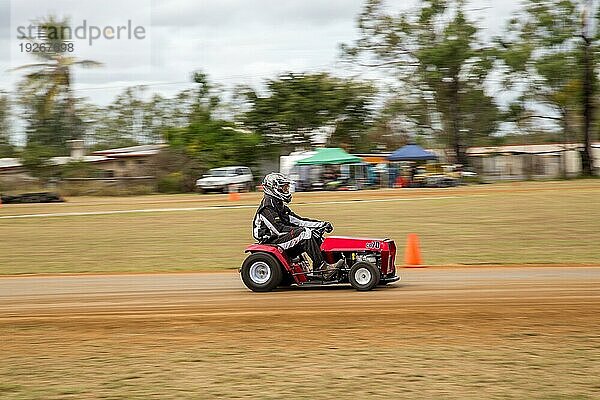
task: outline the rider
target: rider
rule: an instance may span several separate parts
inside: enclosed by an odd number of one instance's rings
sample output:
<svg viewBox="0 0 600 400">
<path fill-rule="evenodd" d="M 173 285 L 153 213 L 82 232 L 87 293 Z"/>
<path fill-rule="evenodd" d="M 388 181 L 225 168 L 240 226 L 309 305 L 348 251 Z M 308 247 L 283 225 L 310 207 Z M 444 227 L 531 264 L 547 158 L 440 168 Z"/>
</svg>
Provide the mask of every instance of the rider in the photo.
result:
<svg viewBox="0 0 600 400">
<path fill-rule="evenodd" d="M 290 188 L 292 181 L 285 175 L 278 173 L 270 173 L 263 179 L 263 187 L 264 197 L 259 206 L 253 221 L 253 236 L 259 242 L 265 244 L 275 244 L 281 248 L 289 254 L 299 254 L 306 252 L 312 262 L 314 271 L 333 271 L 337 269 L 343 264 L 343 259 L 334 264 L 329 264 L 324 261 L 320 248 L 320 243 L 311 229 L 323 228 L 328 233 L 333 231 L 333 226 L 330 222 L 314 220 L 301 217 L 290 210 L 286 203 L 290 203 L 292 199 Z"/>
</svg>

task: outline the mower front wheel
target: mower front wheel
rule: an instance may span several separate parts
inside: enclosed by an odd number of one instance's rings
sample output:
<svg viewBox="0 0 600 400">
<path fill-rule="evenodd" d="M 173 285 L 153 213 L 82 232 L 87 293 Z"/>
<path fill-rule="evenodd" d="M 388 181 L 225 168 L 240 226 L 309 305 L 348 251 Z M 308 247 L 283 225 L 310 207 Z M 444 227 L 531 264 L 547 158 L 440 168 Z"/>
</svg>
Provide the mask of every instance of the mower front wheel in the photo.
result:
<svg viewBox="0 0 600 400">
<path fill-rule="evenodd" d="M 368 291 L 376 287 L 380 280 L 380 270 L 374 265 L 367 262 L 357 262 L 351 268 L 348 275 L 350 283 L 357 291 Z"/>
<path fill-rule="evenodd" d="M 282 272 L 280 264 L 274 257 L 269 254 L 263 253 L 254 253 L 247 257 L 242 266 L 241 271 L 241 278 L 245 285 L 251 290 L 255 292 L 266 292 L 271 291 L 277 287 L 282 282 Z"/>
</svg>

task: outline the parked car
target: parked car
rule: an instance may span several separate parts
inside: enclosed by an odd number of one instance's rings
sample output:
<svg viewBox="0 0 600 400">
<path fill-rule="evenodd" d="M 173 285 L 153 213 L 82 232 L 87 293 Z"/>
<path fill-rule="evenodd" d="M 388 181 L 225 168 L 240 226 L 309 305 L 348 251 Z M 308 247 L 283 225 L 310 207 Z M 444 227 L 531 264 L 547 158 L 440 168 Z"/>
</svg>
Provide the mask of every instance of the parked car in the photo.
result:
<svg viewBox="0 0 600 400">
<path fill-rule="evenodd" d="M 196 181 L 196 186 L 199 192 L 203 193 L 212 191 L 225 193 L 229 191 L 230 186 L 234 186 L 239 191 L 250 191 L 253 187 L 253 176 L 250 168 L 241 166 L 234 166 L 230 167 L 227 167 L 211 169 L 208 174 L 205 175 Z"/>
</svg>

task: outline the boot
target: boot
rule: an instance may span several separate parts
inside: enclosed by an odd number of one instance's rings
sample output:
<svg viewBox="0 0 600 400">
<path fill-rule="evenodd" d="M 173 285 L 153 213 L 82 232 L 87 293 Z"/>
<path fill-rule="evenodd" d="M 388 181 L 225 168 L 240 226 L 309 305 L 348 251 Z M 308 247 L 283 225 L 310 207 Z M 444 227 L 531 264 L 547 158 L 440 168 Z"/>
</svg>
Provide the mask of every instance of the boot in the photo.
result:
<svg viewBox="0 0 600 400">
<path fill-rule="evenodd" d="M 319 269 L 319 271 L 323 273 L 323 280 L 331 280 L 335 275 L 340 268 L 344 265 L 345 261 L 341 259 L 336 262 L 337 263 L 331 264 L 324 262 L 323 262 Z"/>
</svg>

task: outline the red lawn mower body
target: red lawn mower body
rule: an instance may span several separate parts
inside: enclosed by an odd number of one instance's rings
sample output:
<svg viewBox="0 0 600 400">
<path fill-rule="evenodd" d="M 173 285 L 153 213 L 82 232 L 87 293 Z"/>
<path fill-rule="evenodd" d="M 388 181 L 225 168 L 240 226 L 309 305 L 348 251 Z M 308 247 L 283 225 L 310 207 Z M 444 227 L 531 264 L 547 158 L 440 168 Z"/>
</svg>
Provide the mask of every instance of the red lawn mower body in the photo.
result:
<svg viewBox="0 0 600 400">
<path fill-rule="evenodd" d="M 313 271 L 303 257 L 290 258 L 283 250 L 275 245 L 263 244 L 254 244 L 247 247 L 245 252 L 250 254 L 240 269 L 244 283 L 253 291 L 268 291 L 277 286 L 288 286 L 292 284 L 302 285 L 323 285 L 345 283 L 349 283 L 358 290 L 370 290 L 376 286 L 394 282 L 400 279 L 396 274 L 395 262 L 396 248 L 394 241 L 389 239 L 357 238 L 333 236 L 325 238 L 322 242 L 321 249 L 324 259 L 329 263 L 334 263 L 341 259 L 345 260 L 343 267 L 338 270 L 334 278 L 326 278 L 317 271 Z M 273 265 L 272 272 L 274 281 L 265 283 L 266 287 L 257 287 L 256 282 L 261 282 L 266 278 L 266 268 L 264 264 L 268 266 Z M 278 272 L 274 270 L 275 261 L 281 272 L 281 279 L 277 276 Z M 265 273 L 261 275 L 255 271 Z"/>
</svg>

